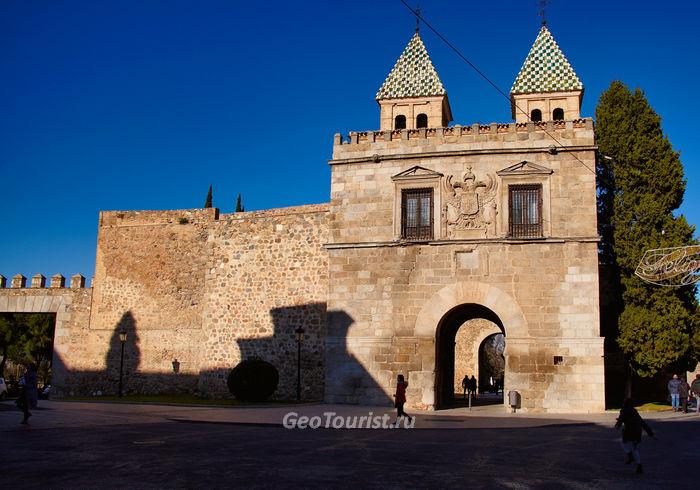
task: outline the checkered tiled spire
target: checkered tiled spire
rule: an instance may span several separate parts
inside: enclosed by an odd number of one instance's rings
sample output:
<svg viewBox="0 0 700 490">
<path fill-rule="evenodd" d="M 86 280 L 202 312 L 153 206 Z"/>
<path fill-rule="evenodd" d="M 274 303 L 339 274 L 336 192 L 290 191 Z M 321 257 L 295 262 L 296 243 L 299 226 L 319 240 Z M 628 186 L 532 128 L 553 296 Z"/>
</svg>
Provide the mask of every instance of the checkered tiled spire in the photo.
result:
<svg viewBox="0 0 700 490">
<path fill-rule="evenodd" d="M 542 27 L 511 89 L 511 94 L 520 94 L 569 91 L 576 90 L 583 90 L 583 85 L 549 31 L 546 26 Z"/>
<path fill-rule="evenodd" d="M 399 98 L 446 95 L 446 92 L 432 63 L 420 36 L 417 31 L 407 45 L 376 95 L 376 100 Z"/>
</svg>

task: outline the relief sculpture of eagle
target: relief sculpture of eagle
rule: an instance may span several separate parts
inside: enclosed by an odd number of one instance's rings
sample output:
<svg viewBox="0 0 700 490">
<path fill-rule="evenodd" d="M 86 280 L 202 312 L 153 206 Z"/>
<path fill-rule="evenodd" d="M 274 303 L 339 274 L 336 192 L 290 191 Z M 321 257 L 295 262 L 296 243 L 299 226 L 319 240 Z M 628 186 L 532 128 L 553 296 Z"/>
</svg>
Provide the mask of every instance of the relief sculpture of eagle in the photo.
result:
<svg viewBox="0 0 700 490">
<path fill-rule="evenodd" d="M 487 182 L 477 181 L 469 166 L 463 177 L 463 181 L 452 182 L 453 176 L 448 176 L 443 182 L 443 189 L 445 197 L 445 220 L 448 226 L 467 229 L 474 228 L 486 228 L 495 218 L 495 199 L 498 183 L 491 175 L 487 173 Z"/>
</svg>

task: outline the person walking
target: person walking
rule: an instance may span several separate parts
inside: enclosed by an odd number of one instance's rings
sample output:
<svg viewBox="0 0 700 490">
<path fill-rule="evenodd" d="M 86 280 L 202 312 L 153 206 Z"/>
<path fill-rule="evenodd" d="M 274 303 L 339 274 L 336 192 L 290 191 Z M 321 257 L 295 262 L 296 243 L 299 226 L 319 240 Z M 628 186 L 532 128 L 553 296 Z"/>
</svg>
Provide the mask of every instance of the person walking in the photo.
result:
<svg viewBox="0 0 700 490">
<path fill-rule="evenodd" d="M 471 392 L 476 399 L 477 396 L 477 381 L 474 375 L 472 375 L 470 379 L 469 388 Z"/>
<path fill-rule="evenodd" d="M 667 386 L 669 393 L 671 397 L 671 402 L 673 410 L 677 412 L 679 408 L 679 402 L 680 397 L 679 390 L 681 382 L 680 381 L 677 374 L 674 374 L 672 379 L 668 382 Z"/>
<path fill-rule="evenodd" d="M 690 388 L 687 382 L 683 379 L 679 379 L 680 382 L 679 387 L 679 402 L 680 406 L 679 410 L 686 414 L 688 413 L 688 400 Z"/>
<path fill-rule="evenodd" d="M 29 411 L 30 404 L 29 391 L 28 393 L 26 378 L 27 378 L 26 373 L 20 377 L 19 384 L 19 392 L 18 397 L 15 403 L 19 409 L 23 412 L 23 418 L 20 423 L 23 425 L 28 425 L 28 420 L 32 415 Z"/>
<path fill-rule="evenodd" d="M 27 394 L 27 399 L 29 408 L 35 409 L 38 404 L 38 380 L 36 367 L 33 363 L 27 364 L 27 366 L 24 378 L 25 378 L 25 383 Z"/>
<path fill-rule="evenodd" d="M 394 425 L 398 425 L 399 417 L 407 417 L 410 423 L 413 418 L 407 414 L 406 414 L 403 407 L 406 402 L 406 390 L 408 383 L 404 379 L 403 375 L 399 374 L 397 377 L 397 384 L 395 396 L 395 407 L 397 410 L 397 416 L 396 421 Z"/>
<path fill-rule="evenodd" d="M 622 446 L 626 456 L 626 465 L 635 462 L 636 466 L 636 472 L 641 474 L 643 471 L 639 449 L 639 444 L 641 443 L 642 429 L 651 437 L 656 439 L 651 428 L 642 418 L 634 407 L 633 402 L 631 398 L 625 398 L 614 428 L 618 429 L 623 425 L 622 436 Z"/>
<path fill-rule="evenodd" d="M 691 391 L 696 401 L 696 413 L 700 414 L 700 373 L 698 373 L 693 381 L 691 385 Z"/>
<path fill-rule="evenodd" d="M 469 380 L 468 375 L 465 374 L 465 376 L 462 381 L 462 386 L 464 393 L 464 399 L 468 398 L 467 397 L 467 392 L 469 388 Z"/>
</svg>

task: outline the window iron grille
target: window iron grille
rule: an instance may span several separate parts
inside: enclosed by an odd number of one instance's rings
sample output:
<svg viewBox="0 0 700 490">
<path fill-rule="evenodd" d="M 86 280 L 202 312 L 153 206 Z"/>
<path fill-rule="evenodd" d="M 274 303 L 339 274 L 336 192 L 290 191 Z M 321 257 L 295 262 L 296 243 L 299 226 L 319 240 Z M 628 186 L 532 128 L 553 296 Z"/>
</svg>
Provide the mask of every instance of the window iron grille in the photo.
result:
<svg viewBox="0 0 700 490">
<path fill-rule="evenodd" d="M 433 238 L 433 188 L 425 189 L 405 189 L 402 191 L 401 214 L 401 237 L 404 239 L 419 240 L 429 240 Z"/>
<path fill-rule="evenodd" d="M 511 185 L 509 188 L 509 236 L 515 238 L 540 238 L 543 236 L 542 229 L 542 185 Z"/>
</svg>

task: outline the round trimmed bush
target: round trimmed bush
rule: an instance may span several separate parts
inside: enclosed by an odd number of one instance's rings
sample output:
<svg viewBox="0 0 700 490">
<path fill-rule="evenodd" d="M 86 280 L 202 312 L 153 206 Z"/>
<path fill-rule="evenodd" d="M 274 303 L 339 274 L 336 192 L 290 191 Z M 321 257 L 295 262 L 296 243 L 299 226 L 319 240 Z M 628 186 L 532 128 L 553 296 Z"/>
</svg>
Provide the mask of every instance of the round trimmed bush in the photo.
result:
<svg viewBox="0 0 700 490">
<path fill-rule="evenodd" d="M 271 364 L 263 360 L 257 359 L 249 359 L 241 362 L 230 372 L 227 382 L 229 390 L 233 394 L 235 398 L 241 401 L 265 401 L 272 395 L 278 386 L 279 376 L 277 369 Z"/>
</svg>

